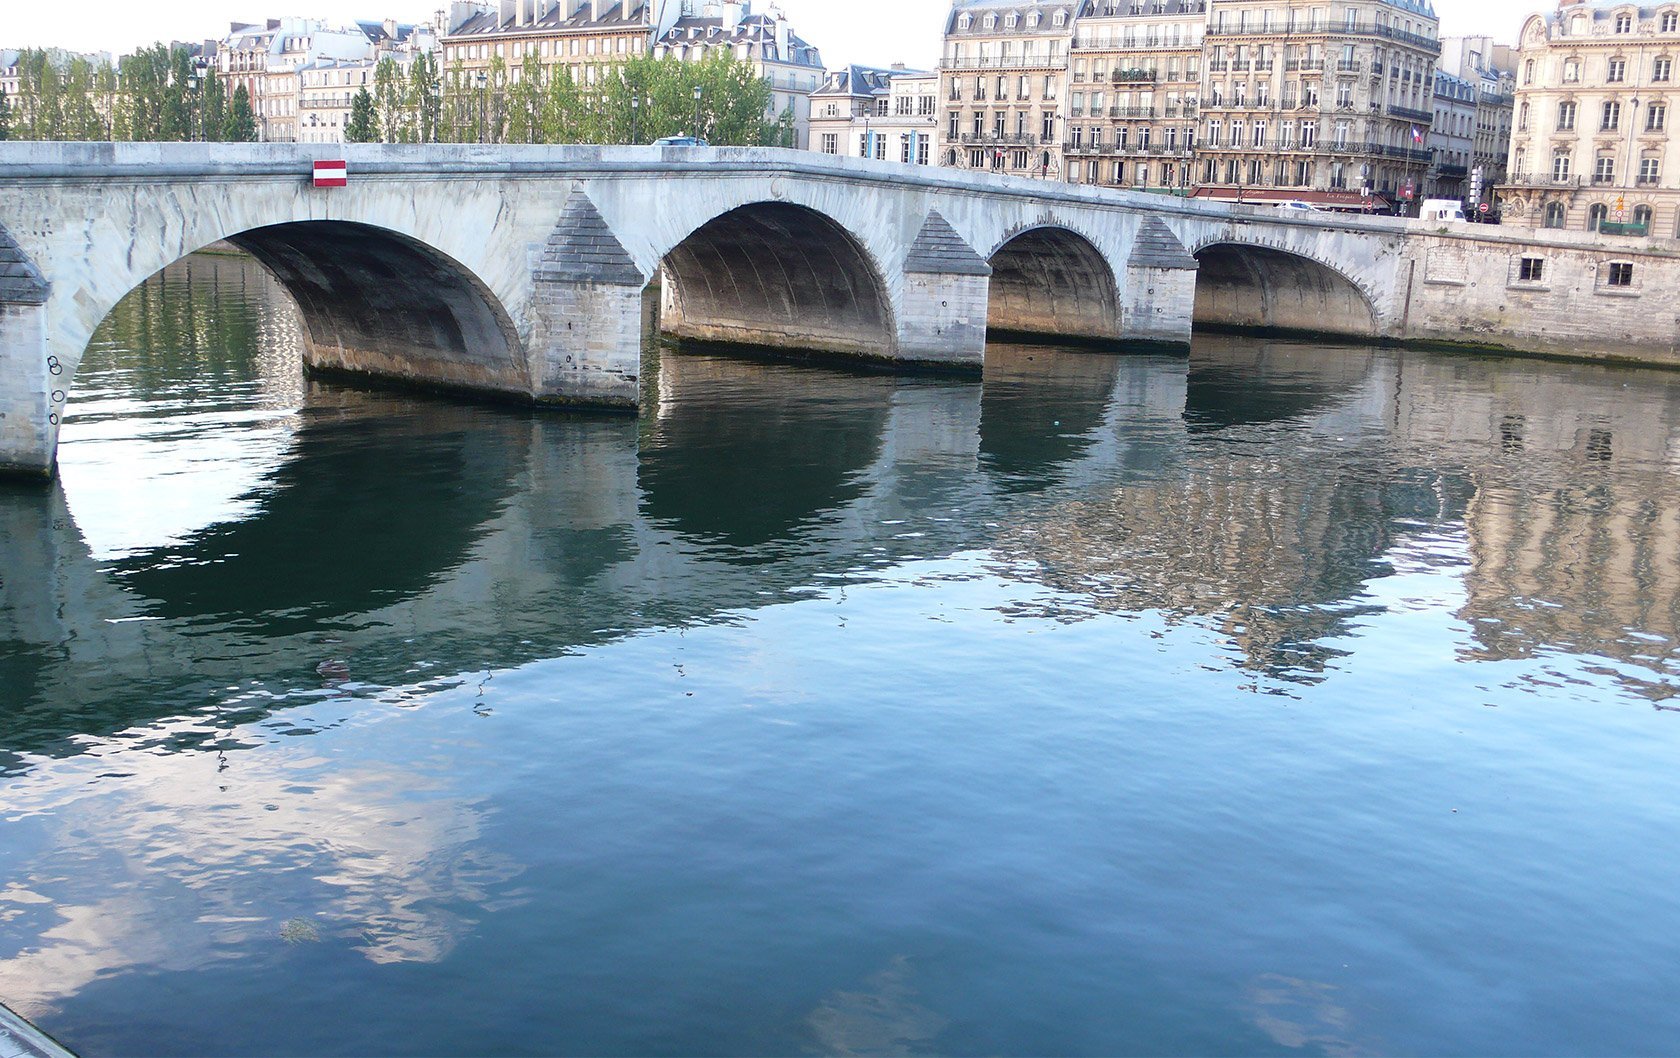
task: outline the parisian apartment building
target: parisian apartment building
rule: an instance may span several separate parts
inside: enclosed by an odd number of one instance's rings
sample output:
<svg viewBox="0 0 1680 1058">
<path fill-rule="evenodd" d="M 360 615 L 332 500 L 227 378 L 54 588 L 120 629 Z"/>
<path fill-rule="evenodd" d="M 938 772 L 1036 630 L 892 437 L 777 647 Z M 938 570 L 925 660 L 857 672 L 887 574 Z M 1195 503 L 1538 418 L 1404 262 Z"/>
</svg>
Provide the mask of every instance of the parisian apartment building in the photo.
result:
<svg viewBox="0 0 1680 1058">
<path fill-rule="evenodd" d="M 1643 6 L 1576 2 L 1525 20 L 1517 50 L 1516 116 L 1507 182 L 1499 189 L 1505 224 L 1592 231 L 1613 235 L 1680 237 L 1680 155 L 1670 137 L 1670 113 L 1680 99 L 1675 87 L 1675 64 L 1680 55 L 1680 5 Z"/>
<path fill-rule="evenodd" d="M 1141 4 L 1128 0 L 1089 0 L 1078 9 L 1070 58 L 1067 117 L 1062 143 L 1069 181 L 1181 193 L 1190 186 L 1198 127 L 1207 0 L 1166 0 Z"/>
<path fill-rule="evenodd" d="M 900 65 L 885 69 L 853 65 L 831 72 L 823 84 L 810 97 L 810 149 L 832 155 L 926 165 L 933 163 L 937 148 L 939 75 L 935 72 L 912 70 Z"/>
<path fill-rule="evenodd" d="M 750 64 L 757 75 L 769 80 L 773 94 L 766 113 L 771 120 L 792 111 L 797 146 L 808 147 L 810 95 L 827 77 L 819 50 L 797 35 L 778 7 L 755 11 L 752 3 L 739 0 L 496 0 L 490 3 L 456 0 L 448 14 L 448 29 L 443 38 L 443 69 L 460 78 L 487 76 L 497 61 L 516 79 L 528 54 L 545 68 L 566 67 L 576 84 L 596 84 L 612 64 L 643 54 L 695 62 L 717 54 L 729 54 Z"/>
<path fill-rule="evenodd" d="M 940 164 L 950 166 L 1053 179 L 1065 179 L 1062 137 L 1066 130 L 1070 60 L 1077 9 L 1074 3 L 1000 3 L 993 0 L 957 0 L 948 17 L 940 67 Z"/>
<path fill-rule="evenodd" d="M 1479 37 L 1443 38 L 1430 0 L 1070 0 L 1060 3 L 954 0 L 947 18 L 940 70 L 939 164 L 1018 175 L 1252 202 L 1302 200 L 1333 208 L 1387 211 L 1438 192 L 1448 197 L 1488 199 L 1504 176 L 1514 109 L 1514 51 Z"/>
</svg>

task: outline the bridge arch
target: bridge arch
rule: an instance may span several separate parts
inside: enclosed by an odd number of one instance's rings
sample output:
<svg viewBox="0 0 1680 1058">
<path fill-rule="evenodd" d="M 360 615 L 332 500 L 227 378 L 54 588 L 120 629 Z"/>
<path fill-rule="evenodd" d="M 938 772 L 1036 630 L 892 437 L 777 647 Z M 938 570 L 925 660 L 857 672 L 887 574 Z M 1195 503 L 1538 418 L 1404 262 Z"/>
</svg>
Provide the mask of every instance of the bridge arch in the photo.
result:
<svg viewBox="0 0 1680 1058">
<path fill-rule="evenodd" d="M 388 228 L 354 221 L 288 220 L 227 233 L 220 238 L 248 253 L 272 273 L 296 305 L 305 338 L 305 362 L 310 367 L 407 380 L 428 385 L 529 394 L 529 365 L 516 326 L 501 300 L 467 265 L 418 239 Z M 77 363 L 97 327 L 127 294 L 187 253 L 151 269 L 137 262 L 132 284 L 114 283 L 84 304 Z"/>
<path fill-rule="evenodd" d="M 988 331 L 995 335 L 1050 336 L 1096 340 L 1117 340 L 1120 336 L 1121 317 L 1119 287 L 1111 264 L 1091 239 L 1069 227 L 1057 224 L 1038 224 L 1013 232 L 988 254 L 992 270 L 988 308 Z"/>
<path fill-rule="evenodd" d="M 1375 297 L 1358 282 L 1336 267 L 1305 254 L 1283 249 L 1215 238 L 1198 245 L 1193 252 L 1199 264 L 1193 325 L 1364 337 L 1376 337 L 1379 332 Z"/>
<path fill-rule="evenodd" d="M 662 256 L 662 329 L 688 339 L 843 354 L 871 359 L 887 359 L 895 354 L 897 326 L 884 270 L 862 241 L 837 220 L 817 208 L 772 199 L 741 204 L 699 223 Z"/>
</svg>

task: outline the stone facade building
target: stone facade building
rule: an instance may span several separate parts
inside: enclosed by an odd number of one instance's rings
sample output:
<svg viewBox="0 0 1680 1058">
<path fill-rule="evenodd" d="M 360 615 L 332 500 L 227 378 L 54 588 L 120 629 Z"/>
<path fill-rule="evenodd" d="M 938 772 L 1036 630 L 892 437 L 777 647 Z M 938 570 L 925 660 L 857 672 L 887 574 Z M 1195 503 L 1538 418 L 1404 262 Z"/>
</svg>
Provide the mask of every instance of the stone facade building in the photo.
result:
<svg viewBox="0 0 1680 1058">
<path fill-rule="evenodd" d="M 1680 100 L 1674 69 L 1680 54 L 1680 3 L 1655 6 L 1574 2 L 1528 18 L 1523 27 L 1517 57 L 1516 117 L 1507 182 L 1498 191 L 1507 224 L 1595 231 L 1616 235 L 1680 237 L 1680 154 L 1669 134 L 1669 113 Z"/>
<path fill-rule="evenodd" d="M 1200 102 L 1203 37 L 1207 19 L 1207 0 L 1084 0 L 1077 20 L 1071 52 L 1063 148 L 1069 181 L 1188 193 Z"/>
<path fill-rule="evenodd" d="M 1336 208 L 1391 209 L 1415 197 L 1432 160 L 1426 144 L 1433 117 L 1434 74 L 1440 51 L 1437 18 L 1426 0 L 1352 0 L 1346 3 L 1282 6 L 1268 0 L 1212 0 L 1205 52 L 1201 135 L 1196 146 L 1198 195 L 1247 201 L 1301 199 Z"/>
<path fill-rule="evenodd" d="M 827 80 L 810 98 L 811 111 L 809 149 L 833 155 L 920 164 L 932 164 L 937 150 L 939 74 L 896 67 L 891 69 L 850 66 L 829 74 Z"/>
<path fill-rule="evenodd" d="M 1479 94 L 1475 84 L 1439 69 L 1434 77 L 1433 108 L 1434 116 L 1428 142 L 1433 161 L 1429 171 L 1424 193 L 1428 198 L 1467 200 L 1471 186 L 1471 174 L 1475 163 Z"/>
<path fill-rule="evenodd" d="M 1063 178 L 1062 109 L 1078 2 L 1007 2 L 1003 0 L 955 0 L 946 23 L 939 92 L 942 111 L 939 160 L 942 165 L 1059 179 Z"/>
<path fill-rule="evenodd" d="M 1496 43 L 1489 37 L 1442 37 L 1441 70 L 1470 82 L 1477 90 L 1476 130 L 1472 162 L 1472 174 L 1480 168 L 1482 201 L 1492 202 L 1494 187 L 1505 180 L 1513 120 L 1516 81 L 1514 47 Z"/>
<path fill-rule="evenodd" d="M 258 24 L 233 23 L 228 36 L 215 48 L 217 72 L 231 98 L 238 85 L 244 85 L 249 94 L 260 140 L 271 142 L 297 142 L 300 136 L 300 69 L 314 63 L 363 61 L 376 57 L 376 47 L 362 26 L 334 27 L 320 20 L 287 17 Z"/>
<path fill-rule="evenodd" d="M 684 4 L 686 11 L 653 42 L 653 54 L 658 57 L 671 56 L 684 61 L 698 61 L 722 51 L 750 64 L 757 75 L 768 80 L 772 93 L 766 116 L 774 120 L 791 111 L 796 148 L 809 146 L 811 93 L 821 86 L 827 74 L 819 51 L 796 34 L 780 9 L 773 6 L 763 13 L 755 13 L 749 3 L 738 0 L 724 0 L 700 5 Z"/>
</svg>

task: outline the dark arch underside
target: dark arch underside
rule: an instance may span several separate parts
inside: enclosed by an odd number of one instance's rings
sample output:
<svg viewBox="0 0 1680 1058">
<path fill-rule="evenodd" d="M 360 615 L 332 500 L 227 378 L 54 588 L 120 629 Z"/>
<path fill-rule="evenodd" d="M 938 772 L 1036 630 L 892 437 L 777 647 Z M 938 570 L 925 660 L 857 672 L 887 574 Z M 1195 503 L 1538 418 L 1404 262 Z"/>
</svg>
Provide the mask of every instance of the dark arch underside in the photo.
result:
<svg viewBox="0 0 1680 1058">
<path fill-rule="evenodd" d="M 252 229 L 228 240 L 253 255 L 272 272 L 297 303 L 307 337 L 306 361 L 312 367 L 439 385 L 529 396 L 529 373 L 517 333 L 497 299 L 461 265 L 418 242 L 380 228 L 352 223 L 312 221 Z"/>
<path fill-rule="evenodd" d="M 1307 258 L 1273 249 L 1232 244 L 1214 244 L 1196 253 L 1199 262 L 1194 323 L 1201 326 L 1368 337 L 1377 335 L 1375 314 L 1369 300 L 1355 284 L 1329 267 Z"/>
<path fill-rule="evenodd" d="M 1016 236 L 993 253 L 987 328 L 994 335 L 1073 337 L 1096 340 L 1117 339 L 1120 335 L 1119 299 L 1114 275 L 1104 256 L 1086 238 L 1062 228 L 1036 228 Z"/>
<path fill-rule="evenodd" d="M 852 237 L 834 221 L 810 209 L 783 203 L 760 203 L 735 209 L 703 225 L 668 255 L 663 264 L 662 327 L 669 333 L 692 339 L 843 354 L 882 359 L 893 356 L 894 329 L 888 300 L 877 269 Z"/>
</svg>

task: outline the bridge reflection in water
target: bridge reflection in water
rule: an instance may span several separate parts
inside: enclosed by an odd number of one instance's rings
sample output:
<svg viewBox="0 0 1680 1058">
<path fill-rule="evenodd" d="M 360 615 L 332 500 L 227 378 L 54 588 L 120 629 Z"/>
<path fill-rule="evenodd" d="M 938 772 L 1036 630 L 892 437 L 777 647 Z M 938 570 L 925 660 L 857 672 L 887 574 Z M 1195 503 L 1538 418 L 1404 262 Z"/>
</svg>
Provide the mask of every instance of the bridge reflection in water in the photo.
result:
<svg viewBox="0 0 1680 1058">
<path fill-rule="evenodd" d="M 238 757 L 263 748 L 259 724 L 313 702 L 301 733 L 351 721 L 368 700 L 407 703 L 537 661 L 592 653 L 668 630 L 737 623 L 820 592 L 879 586 L 920 567 L 1037 586 L 990 616 L 1073 627 L 1126 615 L 1212 636 L 1218 662 L 1255 689 L 1299 698 L 1332 678 L 1374 623 L 1409 610 L 1449 610 L 1463 629 L 1453 648 L 1464 664 L 1526 663 L 1487 681 L 1601 678 L 1604 687 L 1669 708 L 1680 682 L 1680 382 L 1620 371 L 1206 336 L 1187 357 L 1102 355 L 1031 345 L 992 346 L 983 385 L 684 354 L 662 356 L 640 421 L 542 414 L 303 383 L 279 296 L 242 260 L 198 257 L 145 285 L 108 321 L 83 368 L 88 394 L 66 426 L 63 481 L 49 492 L 0 490 L 0 686 L 0 770 L 47 804 L 55 767 L 115 747 Z M 48 942 L 0 950 L 0 993 L 48 1014 L 71 1011 L 102 965 L 207 958 L 210 942 L 185 936 L 179 958 L 124 937 L 81 969 Z M 472 929 L 465 917 L 428 918 L 410 892 L 367 909 L 366 956 L 377 963 L 441 961 Z M 435 875 L 427 847 L 381 853 L 428 900 L 472 900 L 521 868 L 486 860 L 472 885 Z M 422 841 L 472 843 L 488 824 L 474 815 L 440 823 Z M 1409 575 L 1429 596 L 1396 598 L 1391 585 Z M 105 1025 L 86 1038 L 117 1047 L 123 1032 Z M 375 797 L 371 815 L 394 824 L 401 814 Z"/>
</svg>

